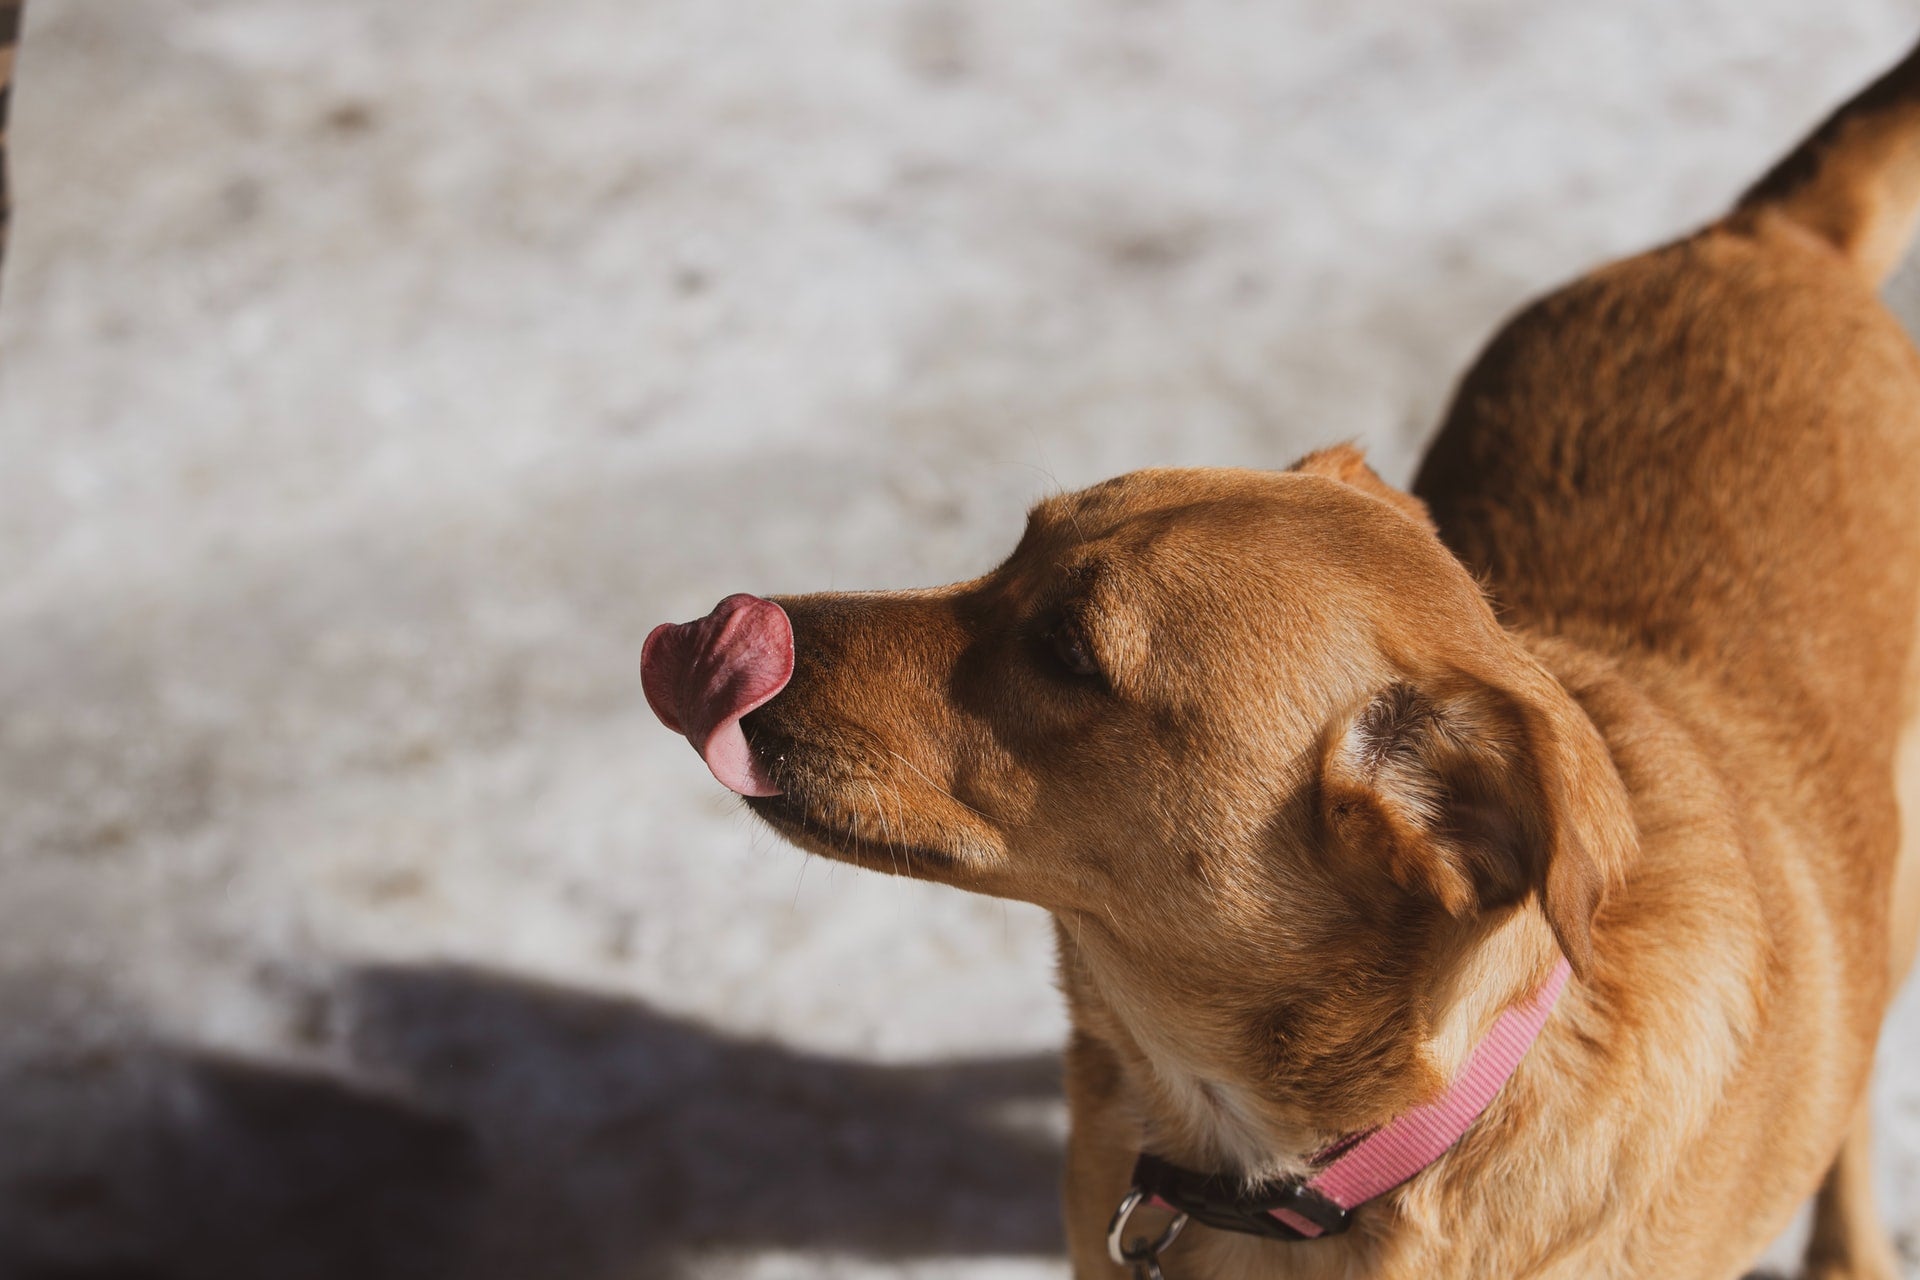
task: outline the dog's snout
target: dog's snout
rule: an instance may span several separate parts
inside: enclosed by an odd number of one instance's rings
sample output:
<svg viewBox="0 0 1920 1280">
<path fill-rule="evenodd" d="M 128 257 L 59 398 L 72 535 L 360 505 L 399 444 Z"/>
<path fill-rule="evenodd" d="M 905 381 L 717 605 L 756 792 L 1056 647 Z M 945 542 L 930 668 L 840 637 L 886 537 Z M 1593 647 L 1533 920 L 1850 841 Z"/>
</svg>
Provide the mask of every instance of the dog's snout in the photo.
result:
<svg viewBox="0 0 1920 1280">
<path fill-rule="evenodd" d="M 642 686 L 649 705 L 665 726 L 686 736 L 721 783 L 741 795 L 764 796 L 780 793 L 764 765 L 753 752 L 739 723 L 742 717 L 779 693 L 793 675 L 794 632 L 786 612 L 775 602 L 744 593 L 726 597 L 707 617 L 688 623 L 659 625 L 648 636 L 642 651 Z"/>
</svg>

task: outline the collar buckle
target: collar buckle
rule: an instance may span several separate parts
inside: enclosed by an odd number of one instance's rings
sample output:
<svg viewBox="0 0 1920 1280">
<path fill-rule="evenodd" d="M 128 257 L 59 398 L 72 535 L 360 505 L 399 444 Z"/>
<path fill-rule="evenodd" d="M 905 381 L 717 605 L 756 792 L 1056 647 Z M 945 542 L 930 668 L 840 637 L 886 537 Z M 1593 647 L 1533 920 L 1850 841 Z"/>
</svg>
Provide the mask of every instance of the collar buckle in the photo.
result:
<svg viewBox="0 0 1920 1280">
<path fill-rule="evenodd" d="M 1135 1184 L 1124 1196 L 1110 1224 L 1107 1237 L 1107 1247 L 1110 1258 L 1118 1266 L 1127 1267 L 1136 1280 L 1164 1280 L 1158 1264 L 1158 1255 L 1172 1245 L 1188 1222 L 1190 1216 L 1176 1210 L 1175 1215 L 1157 1238 L 1141 1237 L 1128 1241 L 1126 1233 L 1130 1218 L 1136 1210 L 1154 1200 L 1154 1194 Z"/>
</svg>

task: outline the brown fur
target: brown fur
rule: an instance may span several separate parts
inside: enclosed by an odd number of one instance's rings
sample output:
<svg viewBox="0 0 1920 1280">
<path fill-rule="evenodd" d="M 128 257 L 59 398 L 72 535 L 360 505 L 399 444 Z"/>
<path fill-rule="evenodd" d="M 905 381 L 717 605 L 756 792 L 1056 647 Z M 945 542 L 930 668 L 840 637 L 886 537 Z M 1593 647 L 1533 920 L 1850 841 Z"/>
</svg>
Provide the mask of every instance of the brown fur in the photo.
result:
<svg viewBox="0 0 1920 1280">
<path fill-rule="evenodd" d="M 1870 1197 L 1863 1099 L 1876 1033 L 1920 916 L 1900 795 L 1916 796 L 1914 736 L 1920 573 L 1920 358 L 1874 296 L 1920 204 L 1920 76 L 1912 59 L 1836 116 L 1722 222 L 1682 242 L 1597 272 L 1526 310 L 1469 372 L 1411 496 L 1387 487 L 1349 447 L 1318 452 L 1292 471 L 1147 471 L 1040 504 L 1015 554 L 986 577 L 941 590 L 789 599 L 798 664 L 790 687 L 745 723 L 785 794 L 750 802 L 777 829 L 820 853 L 1042 904 L 1058 919 L 1061 980 L 1072 1016 L 1066 1213 L 1076 1276 L 1115 1277 L 1101 1238 L 1137 1151 L 1257 1178 L 1295 1172 L 1318 1146 L 1434 1096 L 1497 1015 L 1567 955 L 1578 976 L 1520 1070 L 1464 1141 L 1334 1240 L 1287 1244 L 1192 1229 L 1163 1260 L 1168 1277 L 1737 1277 L 1826 1176 L 1808 1266 L 1825 1278 L 1893 1275 Z M 1068 633 L 1098 661 L 1098 676 L 1075 675 L 1058 654 Z"/>
</svg>

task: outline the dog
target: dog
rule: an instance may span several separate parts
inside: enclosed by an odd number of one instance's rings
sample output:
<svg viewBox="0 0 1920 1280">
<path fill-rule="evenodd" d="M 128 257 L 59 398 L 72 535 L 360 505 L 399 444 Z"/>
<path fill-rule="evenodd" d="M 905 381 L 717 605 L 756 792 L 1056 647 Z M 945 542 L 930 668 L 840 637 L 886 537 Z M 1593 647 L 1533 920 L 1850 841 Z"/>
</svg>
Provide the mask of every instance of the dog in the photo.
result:
<svg viewBox="0 0 1920 1280">
<path fill-rule="evenodd" d="M 1076 1278 L 1738 1277 L 1814 1194 L 1808 1275 L 1887 1280 L 1897 1265 L 1872 1201 L 1866 1092 L 1881 1018 L 1913 955 L 1920 916 L 1920 707 L 1920 356 L 1876 296 L 1920 213 L 1920 50 L 1842 108 L 1719 220 L 1681 241 L 1596 271 L 1523 310 L 1471 366 L 1409 493 L 1386 484 L 1351 446 L 1316 451 L 1289 470 L 1147 470 L 1039 503 L 1011 557 L 979 579 L 926 591 L 729 598 L 704 620 L 656 628 L 641 656 L 648 702 L 777 833 L 825 857 L 1035 903 L 1052 912 L 1072 1033 L 1063 1059 L 1070 1118 L 1063 1205 Z"/>
</svg>

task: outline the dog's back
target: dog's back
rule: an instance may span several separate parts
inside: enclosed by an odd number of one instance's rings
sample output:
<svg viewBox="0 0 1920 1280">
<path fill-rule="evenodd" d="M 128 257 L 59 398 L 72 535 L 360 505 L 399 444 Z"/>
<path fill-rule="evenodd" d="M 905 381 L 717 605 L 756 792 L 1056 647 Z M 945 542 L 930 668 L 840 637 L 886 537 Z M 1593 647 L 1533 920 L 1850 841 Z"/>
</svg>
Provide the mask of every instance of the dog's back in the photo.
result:
<svg viewBox="0 0 1920 1280">
<path fill-rule="evenodd" d="M 1920 205 L 1920 53 L 1840 111 L 1722 221 L 1679 243 L 1598 272 L 1532 306 L 1503 331 L 1469 373 L 1417 484 L 1447 540 L 1518 619 L 1657 651 L 1722 675 L 1736 697 L 1757 699 L 1760 715 L 1832 736 L 1836 749 L 1885 750 L 1895 725 L 1920 571 L 1920 358 L 1875 292 Z"/>
<path fill-rule="evenodd" d="M 1417 483 L 1449 545 L 1478 573 L 1513 621 L 1610 653 L 1686 725 L 1763 830 L 1749 874 L 1768 909 L 1782 1021 L 1848 1041 L 1807 1046 L 1842 1061 L 1871 1045 L 1895 978 L 1910 964 L 1920 897 L 1914 814 L 1920 807 L 1920 733 L 1914 732 L 1920 595 L 1920 356 L 1875 292 L 1902 256 L 1920 208 L 1920 50 L 1829 118 L 1719 222 L 1678 243 L 1592 274 L 1522 312 L 1469 371 Z M 1872 1211 L 1864 1116 L 1825 1184 L 1811 1260 L 1822 1276 L 1892 1275 Z"/>
</svg>

